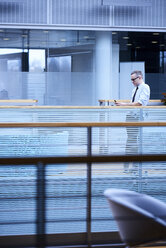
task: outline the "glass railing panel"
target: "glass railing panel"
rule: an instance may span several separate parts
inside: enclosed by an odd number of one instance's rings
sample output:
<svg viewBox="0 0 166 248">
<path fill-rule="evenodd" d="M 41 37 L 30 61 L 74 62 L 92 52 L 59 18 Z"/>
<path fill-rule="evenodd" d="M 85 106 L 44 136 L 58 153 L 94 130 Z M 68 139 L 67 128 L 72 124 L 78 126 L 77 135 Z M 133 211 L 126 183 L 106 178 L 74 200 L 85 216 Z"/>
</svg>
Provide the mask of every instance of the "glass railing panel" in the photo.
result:
<svg viewBox="0 0 166 248">
<path fill-rule="evenodd" d="M 94 72 L 26 72 L 10 71 L 10 73 L 3 71 L 5 72 L 0 72 L 1 80 L 3 83 L 0 84 L 0 90 L 5 90 L 8 99 L 38 99 L 38 105 L 42 105 L 75 106 L 91 106 L 95 104 L 94 77 Z M 5 94 L 3 99 L 6 99 Z"/>
<path fill-rule="evenodd" d="M 36 171 L 36 167 L 32 165 L 24 166 L 26 165 L 15 165 L 9 164 L 11 165 L 1 165 L 0 168 L 0 236 L 17 235 L 35 234 L 36 230 Z"/>
<path fill-rule="evenodd" d="M 166 106 L 151 106 L 143 108 L 144 107 L 138 108 L 130 108 L 108 107 L 98 107 L 100 106 L 92 107 L 58 107 L 54 106 L 50 107 L 46 106 L 20 107 L 12 107 L 0 106 L 0 121 L 3 122 L 125 122 L 128 115 L 131 114 L 137 118 L 131 121 L 139 121 L 143 122 L 150 121 L 166 121 L 166 116 L 165 112 L 166 110 Z"/>
<path fill-rule="evenodd" d="M 139 144 L 140 153 L 146 154 L 150 153 L 151 154 L 165 154 L 166 152 L 166 127 L 144 127 L 140 129 Z"/>
<path fill-rule="evenodd" d="M 0 157 L 17 157 L 24 156 L 22 157 L 41 156 L 55 156 L 88 155 L 88 148 L 87 127 L 49 127 L 35 128 L 37 127 L 29 128 L 24 127 L 22 128 L 0 128 Z M 92 155 L 117 155 L 124 154 L 128 155 L 141 154 L 155 154 L 166 153 L 166 127 L 159 127 L 155 126 L 149 127 L 113 127 L 92 127 Z"/>
<path fill-rule="evenodd" d="M 75 233 L 86 232 L 86 215 L 87 197 L 86 199 L 87 193 L 87 181 L 86 164 L 60 164 L 62 165 L 53 164 L 47 166 L 46 175 L 47 184 L 46 193 L 47 197 L 46 204 L 46 231 L 48 234 L 53 233 Z"/>
<path fill-rule="evenodd" d="M 100 88 L 101 86 L 99 82 L 100 73 L 93 72 L 90 63 L 91 59 L 86 57 L 84 65 L 81 63 L 77 63 L 75 70 L 79 70 L 71 73 L 71 64 L 66 66 L 70 68 L 67 71 L 59 65 L 54 64 L 52 70 L 56 70 L 58 71 L 47 72 L 41 67 L 34 69 L 36 65 L 31 66 L 31 72 L 26 72 L 14 71 L 20 69 L 18 65 L 12 68 L 8 68 L 8 71 L 0 71 L 0 76 L 1 80 L 0 85 L 0 99 L 38 99 L 38 105 L 69 106 L 98 106 L 99 104 L 98 100 L 112 100 L 110 99 L 97 99 L 97 96 L 100 95 Z M 126 72 L 126 70 L 118 74 L 117 69 L 119 65 L 115 63 L 115 69 L 113 75 L 112 83 L 110 82 L 112 93 L 112 98 L 117 100 L 122 99 L 131 99 L 131 94 L 133 87 L 131 83 L 130 76 L 131 71 Z M 150 100 L 158 99 L 162 99 L 163 97 L 162 93 L 165 92 L 165 73 L 146 73 L 145 80 L 149 85 L 151 89 L 151 93 Z M 103 88 L 106 88 L 103 95 L 106 95 L 107 85 L 103 84 Z M 52 57 L 53 60 L 59 57 Z M 9 58 L 7 62 L 11 62 Z M 152 105 L 156 105 L 156 103 L 152 103 Z M 104 81 L 104 74 L 102 78 Z M 124 80 L 126 84 L 123 84 Z"/>
<path fill-rule="evenodd" d="M 124 154 L 128 155 L 141 154 L 162 154 L 166 153 L 166 127 L 134 127 L 105 127 L 93 128 L 92 137 L 93 141 L 92 146 L 92 151 L 93 155 L 113 155 Z"/>
<path fill-rule="evenodd" d="M 127 137 L 126 128 L 122 127 L 103 127 L 95 128 L 94 126 L 92 134 L 92 141 L 93 139 L 92 146 L 92 151 L 93 155 L 111 155 L 124 154 L 125 152 L 126 141 Z"/>
<path fill-rule="evenodd" d="M 155 107 L 147 108 L 149 107 L 142 109 L 142 113 L 143 115 L 144 121 L 166 121 L 166 106 L 164 105 L 161 107 Z"/>
<path fill-rule="evenodd" d="M 131 160 L 128 172 L 124 172 L 124 163 L 107 163 L 93 164 L 92 171 L 92 232 L 110 232 L 118 230 L 117 226 L 112 216 L 108 203 L 103 195 L 104 190 L 108 188 L 126 189 L 147 194 L 152 196 L 166 203 L 165 185 L 166 181 L 166 162 L 149 162 L 137 163 L 137 167 L 134 168 Z"/>
<path fill-rule="evenodd" d="M 69 149 L 68 145 L 69 135 L 68 131 L 63 129 L 37 128 L 28 128 L 24 127 L 26 128 L 11 128 L 13 129 L 8 128 L 0 129 L 0 156 L 3 157 L 22 157 L 45 156 L 57 156 L 68 155 L 68 149 Z"/>
<path fill-rule="evenodd" d="M 166 162 L 159 162 L 137 163 L 137 167 L 135 171 L 132 170 L 133 164 L 131 160 L 130 165 L 130 170 L 126 173 L 124 170 L 124 163 L 100 163 L 92 165 L 92 232 L 103 232 L 116 231 L 117 227 L 113 219 L 107 202 L 103 194 L 104 190 L 108 188 L 119 188 L 133 190 L 139 192 L 145 193 L 165 202 L 166 198 L 165 192 Z M 46 166 L 46 230 L 47 234 L 60 233 L 86 232 L 87 191 L 87 176 L 85 164 L 67 164 L 64 170 L 64 164 L 61 165 L 51 164 Z M 1 199 L 0 208 L 1 223 L 0 221 L 1 236 L 8 235 L 12 235 L 35 234 L 36 208 L 36 169 L 33 165 L 24 166 L 26 165 L 19 166 L 9 165 L 1 167 Z"/>
</svg>

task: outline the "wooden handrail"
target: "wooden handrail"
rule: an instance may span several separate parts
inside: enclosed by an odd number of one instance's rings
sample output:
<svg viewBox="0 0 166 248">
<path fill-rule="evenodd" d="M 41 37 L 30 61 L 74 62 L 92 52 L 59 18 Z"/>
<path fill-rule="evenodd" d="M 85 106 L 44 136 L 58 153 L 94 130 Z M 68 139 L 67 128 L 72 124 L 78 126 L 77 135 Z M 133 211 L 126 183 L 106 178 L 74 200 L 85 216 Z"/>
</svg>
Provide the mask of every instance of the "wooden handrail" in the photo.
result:
<svg viewBox="0 0 166 248">
<path fill-rule="evenodd" d="M 35 99 L 0 99 L 0 104 L 3 103 L 9 104 L 12 103 L 21 104 L 22 103 L 31 104 L 35 104 L 39 101 Z"/>
<path fill-rule="evenodd" d="M 156 105 L 161 106 L 166 105 L 166 98 L 162 98 L 164 99 L 149 100 L 149 102 L 147 106 L 149 107 L 150 106 L 158 106 Z M 110 99 L 106 100 L 107 99 L 103 100 L 98 100 L 100 106 L 106 106 L 104 105 L 109 106 L 115 106 L 114 100 Z M 131 101 L 127 99 L 123 99 L 125 100 L 122 99 L 120 100 L 115 100 L 118 102 L 123 102 L 128 103 Z M 161 93 L 165 96 L 166 96 L 166 93 Z M 142 105 L 141 107 L 143 107 Z"/>
<path fill-rule="evenodd" d="M 157 99 L 153 100 L 149 100 L 150 103 L 154 103 L 157 102 L 155 103 L 161 102 L 161 99 Z M 109 102 L 114 103 L 114 100 L 110 99 L 111 100 L 97 100 L 100 102 Z M 120 102 L 121 101 L 126 102 L 130 102 L 130 100 L 126 99 L 118 99 L 120 100 L 116 100 Z"/>
<path fill-rule="evenodd" d="M 0 102 L 38 102 L 38 100 L 34 99 L 0 99 Z"/>
<path fill-rule="evenodd" d="M 23 127 L 21 128 L 30 127 L 125 127 L 129 126 L 144 127 L 162 127 L 166 126 L 166 122 L 72 122 L 74 123 L 68 122 L 47 122 L 49 123 L 43 122 L 37 122 L 35 123 L 27 122 L 25 123 L 0 123 L 0 128 L 14 128 Z"/>
<path fill-rule="evenodd" d="M 20 106 L 16 105 L 9 105 L 4 106 L 0 105 L 0 109 L 8 109 L 12 108 L 19 109 L 25 109 L 23 108 L 30 109 L 112 109 L 116 108 L 129 109 L 133 109 L 138 108 L 136 109 L 153 108 L 166 108 L 166 105 L 162 104 L 164 105 L 143 106 L 64 106 L 46 105 L 35 106 L 23 105 Z"/>
<path fill-rule="evenodd" d="M 149 102 L 147 106 L 154 106 L 154 104 L 161 105 L 163 105 L 166 101 L 166 99 L 158 99 L 154 100 L 149 100 Z M 103 106 L 113 104 L 114 106 L 114 100 L 110 99 L 106 100 L 106 99 L 104 100 L 98 100 L 100 106 Z M 123 102 L 128 103 L 131 101 L 127 99 L 120 99 L 115 101 L 119 102 Z"/>
</svg>

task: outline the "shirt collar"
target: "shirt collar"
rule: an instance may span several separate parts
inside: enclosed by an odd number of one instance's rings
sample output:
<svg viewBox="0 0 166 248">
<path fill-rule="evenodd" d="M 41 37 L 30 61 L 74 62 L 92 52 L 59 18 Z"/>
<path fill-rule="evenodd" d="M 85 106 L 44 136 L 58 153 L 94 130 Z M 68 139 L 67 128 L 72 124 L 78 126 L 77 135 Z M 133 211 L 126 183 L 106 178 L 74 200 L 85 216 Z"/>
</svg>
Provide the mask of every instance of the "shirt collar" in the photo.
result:
<svg viewBox="0 0 166 248">
<path fill-rule="evenodd" d="M 142 87 L 145 83 L 143 81 L 142 83 L 138 85 L 138 88 Z M 137 86 L 136 85 L 136 87 L 137 87 Z"/>
</svg>

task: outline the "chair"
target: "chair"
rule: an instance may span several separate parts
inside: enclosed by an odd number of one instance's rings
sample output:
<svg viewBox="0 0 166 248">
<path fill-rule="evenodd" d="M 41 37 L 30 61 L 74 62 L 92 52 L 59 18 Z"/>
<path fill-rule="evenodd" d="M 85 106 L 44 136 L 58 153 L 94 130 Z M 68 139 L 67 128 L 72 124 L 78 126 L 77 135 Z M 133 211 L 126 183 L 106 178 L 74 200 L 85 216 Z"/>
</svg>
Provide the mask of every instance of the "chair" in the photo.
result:
<svg viewBox="0 0 166 248">
<path fill-rule="evenodd" d="M 108 200 L 113 216 L 117 223 L 119 230 L 120 236 L 122 240 L 126 245 L 130 247 L 147 243 L 150 243 L 156 241 L 160 241 L 166 238 L 166 204 L 150 196 L 127 190 L 119 189 L 108 189 L 104 191 L 104 194 Z"/>
</svg>

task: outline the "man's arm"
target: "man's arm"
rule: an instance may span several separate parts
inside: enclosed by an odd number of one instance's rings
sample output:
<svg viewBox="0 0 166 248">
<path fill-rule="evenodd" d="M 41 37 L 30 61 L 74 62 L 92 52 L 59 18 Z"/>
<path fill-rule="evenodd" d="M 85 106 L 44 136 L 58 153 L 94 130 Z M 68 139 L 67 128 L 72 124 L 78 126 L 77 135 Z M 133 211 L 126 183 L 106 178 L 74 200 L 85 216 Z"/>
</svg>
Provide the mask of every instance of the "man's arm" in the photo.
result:
<svg viewBox="0 0 166 248">
<path fill-rule="evenodd" d="M 142 104 L 138 102 L 132 102 L 128 103 L 122 102 L 116 102 L 116 104 L 115 102 L 116 106 L 142 106 Z"/>
</svg>

